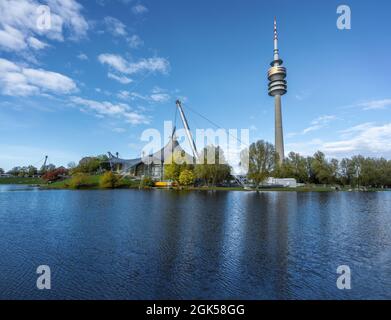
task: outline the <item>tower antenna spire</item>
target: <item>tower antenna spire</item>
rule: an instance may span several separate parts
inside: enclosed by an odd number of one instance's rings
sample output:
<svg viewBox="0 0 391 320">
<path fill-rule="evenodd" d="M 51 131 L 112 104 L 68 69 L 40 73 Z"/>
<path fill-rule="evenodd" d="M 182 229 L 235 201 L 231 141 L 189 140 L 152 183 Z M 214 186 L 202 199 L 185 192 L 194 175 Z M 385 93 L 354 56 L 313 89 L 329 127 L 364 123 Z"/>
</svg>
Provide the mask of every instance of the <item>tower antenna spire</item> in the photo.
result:
<svg viewBox="0 0 391 320">
<path fill-rule="evenodd" d="M 279 60 L 279 55 L 278 44 L 278 40 L 277 25 L 277 21 L 275 16 L 274 18 L 274 59 L 275 61 Z"/>
</svg>

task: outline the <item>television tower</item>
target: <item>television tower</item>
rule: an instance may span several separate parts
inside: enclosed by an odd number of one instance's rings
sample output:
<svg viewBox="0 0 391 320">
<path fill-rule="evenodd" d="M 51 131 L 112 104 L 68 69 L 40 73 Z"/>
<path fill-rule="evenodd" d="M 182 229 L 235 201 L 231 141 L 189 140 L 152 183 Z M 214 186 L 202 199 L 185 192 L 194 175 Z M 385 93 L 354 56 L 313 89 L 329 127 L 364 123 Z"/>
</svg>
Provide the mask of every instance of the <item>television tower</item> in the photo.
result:
<svg viewBox="0 0 391 320">
<path fill-rule="evenodd" d="M 276 151 L 279 156 L 279 163 L 282 164 L 284 159 L 284 151 L 283 132 L 282 121 L 281 100 L 281 96 L 287 92 L 287 83 L 285 79 L 287 74 L 285 67 L 282 67 L 283 62 L 279 56 L 278 41 L 277 28 L 276 17 L 274 20 L 274 59 L 271 63 L 271 67 L 268 71 L 268 78 L 269 82 L 268 89 L 268 95 L 275 97 L 275 147 Z"/>
</svg>

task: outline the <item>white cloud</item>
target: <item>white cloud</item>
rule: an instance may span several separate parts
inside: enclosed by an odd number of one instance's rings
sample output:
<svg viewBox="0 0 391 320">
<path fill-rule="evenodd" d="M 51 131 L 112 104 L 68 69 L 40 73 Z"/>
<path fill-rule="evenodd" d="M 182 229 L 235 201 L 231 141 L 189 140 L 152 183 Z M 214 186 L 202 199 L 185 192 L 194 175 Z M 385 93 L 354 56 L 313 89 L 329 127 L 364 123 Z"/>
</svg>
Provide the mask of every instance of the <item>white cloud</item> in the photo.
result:
<svg viewBox="0 0 391 320">
<path fill-rule="evenodd" d="M 129 91 L 121 90 L 123 91 L 120 91 L 117 95 L 118 98 L 124 100 L 125 100 L 129 99 L 131 95 Z"/>
<path fill-rule="evenodd" d="M 171 98 L 170 94 L 165 92 L 166 91 L 158 87 L 154 87 L 150 94 L 143 95 L 137 92 L 121 91 L 117 94 L 118 97 L 122 99 L 130 99 L 135 100 L 139 99 L 150 103 L 165 103 L 171 99 Z"/>
<path fill-rule="evenodd" d="M 119 55 L 111 54 L 102 54 L 98 56 L 98 59 L 100 63 L 105 64 L 109 66 L 115 70 L 122 73 L 127 73 L 128 67 L 128 62 L 123 58 Z"/>
<path fill-rule="evenodd" d="M 95 111 L 99 114 L 104 115 L 113 115 L 122 114 L 128 110 L 130 108 L 125 104 L 113 104 L 109 102 L 100 102 L 86 99 L 78 97 L 72 97 L 71 101 L 79 105 L 85 106 Z"/>
<path fill-rule="evenodd" d="M 126 25 L 119 20 L 113 17 L 109 16 L 108 16 L 104 18 L 104 22 L 108 31 L 113 35 L 116 36 L 127 36 Z"/>
<path fill-rule="evenodd" d="M 22 32 L 8 25 L 4 25 L 2 30 L 1 28 L 0 31 L 0 48 L 6 51 L 18 51 L 26 49 L 27 45 L 25 38 Z"/>
<path fill-rule="evenodd" d="M 155 58 L 142 59 L 135 63 L 130 63 L 129 65 L 128 72 L 131 74 L 145 71 L 154 72 L 167 73 L 169 69 L 169 63 L 166 59 L 157 57 L 153 57 Z"/>
<path fill-rule="evenodd" d="M 345 139 L 337 141 L 327 142 L 322 145 L 325 152 L 329 152 L 334 154 L 345 153 L 363 153 L 380 156 L 384 153 L 391 153 L 391 123 L 380 125 L 376 125 L 372 123 L 363 123 L 365 124 L 358 125 L 344 131 L 345 134 L 350 134 L 350 138 L 345 136 Z"/>
<path fill-rule="evenodd" d="M 50 7 L 52 16 L 52 28 L 60 33 L 63 38 L 64 28 L 69 29 L 69 39 L 73 40 L 77 40 L 86 36 L 89 26 L 87 22 L 81 13 L 83 7 L 75 0 L 47 0 L 48 6 Z M 53 25 L 53 20 L 54 22 L 54 28 Z"/>
<path fill-rule="evenodd" d="M 69 78 L 65 76 L 58 73 L 48 71 L 41 69 L 37 69 L 25 68 L 21 70 L 27 78 L 30 83 L 45 90 L 53 92 L 64 93 L 68 93 L 74 91 L 76 87 L 75 83 Z"/>
<path fill-rule="evenodd" d="M 127 26 L 122 22 L 116 18 L 109 16 L 108 16 L 104 18 L 104 23 L 108 32 L 114 36 L 117 37 L 123 37 L 131 49 L 136 49 L 140 47 L 143 46 L 144 42 L 143 41 L 139 36 L 135 34 L 130 36 L 128 36 Z"/>
<path fill-rule="evenodd" d="M 132 92 L 131 95 L 133 100 L 140 99 L 145 101 L 149 101 L 149 97 L 147 96 L 145 96 L 136 92 Z"/>
<path fill-rule="evenodd" d="M 101 102 L 92 100 L 85 99 L 80 97 L 72 97 L 71 102 L 82 107 L 84 111 L 91 111 L 95 112 L 99 116 L 108 116 L 120 118 L 124 119 L 125 121 L 134 125 L 141 124 L 148 124 L 149 122 L 148 118 L 141 114 L 132 110 L 128 104 L 122 103 L 113 104 L 113 103 L 106 101 Z"/>
<path fill-rule="evenodd" d="M 372 122 L 367 122 L 339 131 L 342 135 L 344 137 L 351 135 L 349 134 L 354 134 L 358 132 L 362 132 L 363 131 L 368 130 L 374 126 L 375 124 Z"/>
<path fill-rule="evenodd" d="M 142 46 L 143 46 L 144 43 L 142 39 L 137 35 L 132 35 L 132 36 L 127 38 L 127 41 L 130 47 L 134 49 L 136 49 Z"/>
<path fill-rule="evenodd" d="M 47 0 L 47 4 L 50 9 L 50 18 L 51 24 L 49 29 L 40 30 L 37 26 L 42 13 L 37 9 L 43 4 L 39 1 L 35 0 L 0 0 L 0 7 L 1 18 L 0 27 L 0 50 L 11 51 L 17 51 L 27 50 L 28 48 L 39 49 L 46 47 L 45 43 L 37 38 L 38 36 L 47 38 L 52 40 L 63 41 L 65 37 L 65 31 L 66 29 L 68 39 L 76 40 L 86 36 L 87 31 L 89 27 L 87 22 L 81 14 L 82 7 L 76 0 Z"/>
<path fill-rule="evenodd" d="M 24 96 L 47 93 L 66 94 L 76 91 L 77 87 L 74 81 L 68 77 L 58 73 L 45 70 L 28 68 L 20 66 L 8 60 L 0 58 L 0 89 L 2 94 L 13 96 Z"/>
<path fill-rule="evenodd" d="M 122 133 L 126 132 L 126 129 L 122 128 L 113 128 L 112 131 L 118 133 Z"/>
<path fill-rule="evenodd" d="M 107 65 L 111 68 L 121 73 L 130 75 L 146 71 L 151 72 L 159 72 L 164 74 L 168 72 L 169 68 L 169 63 L 166 59 L 158 57 L 149 58 L 140 60 L 136 62 L 129 62 L 119 55 L 105 53 L 98 56 L 98 60 L 103 64 Z"/>
<path fill-rule="evenodd" d="M 154 102 L 163 103 L 169 101 L 171 97 L 170 96 L 169 94 L 165 93 L 154 93 L 150 95 L 150 99 Z"/>
<path fill-rule="evenodd" d="M 365 111 L 370 110 L 378 110 L 385 109 L 390 106 L 391 106 L 391 100 L 390 98 L 387 98 L 383 99 L 376 99 L 364 101 L 363 101 L 353 104 L 340 107 L 344 109 L 349 108 L 360 108 Z"/>
<path fill-rule="evenodd" d="M 76 57 L 79 59 L 83 61 L 88 60 L 88 56 L 86 54 L 82 53 L 81 53 Z"/>
<path fill-rule="evenodd" d="M 137 15 L 147 13 L 149 11 L 148 8 L 141 4 L 138 4 L 132 7 L 132 12 Z"/>
<path fill-rule="evenodd" d="M 372 110 L 381 109 L 385 109 L 386 107 L 391 105 L 391 99 L 384 99 L 382 100 L 374 100 L 361 103 L 358 104 L 358 106 L 363 108 L 363 110 Z"/>
<path fill-rule="evenodd" d="M 324 142 L 320 139 L 310 139 L 312 140 L 301 142 L 297 142 L 287 143 L 285 147 L 287 148 L 285 149 L 290 151 L 288 152 L 294 151 L 292 152 L 297 152 L 305 156 L 313 155 L 316 151 L 321 150 L 322 150 L 321 147 L 323 143 Z"/>
<path fill-rule="evenodd" d="M 299 133 L 295 132 L 289 133 L 288 132 L 287 137 L 291 137 L 299 135 L 305 135 L 308 133 L 319 130 L 323 128 L 327 127 L 330 122 L 337 119 L 337 117 L 333 115 L 324 115 L 317 118 L 312 121 L 310 126 L 304 129 L 300 132 Z"/>
<path fill-rule="evenodd" d="M 43 49 L 48 46 L 47 44 L 41 41 L 34 37 L 29 37 L 27 40 L 28 43 L 30 47 L 34 49 L 39 50 Z"/>
<path fill-rule="evenodd" d="M 297 100 L 300 101 L 301 101 L 305 100 L 311 96 L 311 92 L 307 90 L 303 90 L 299 92 L 298 92 L 294 95 Z"/>
<path fill-rule="evenodd" d="M 319 130 L 320 129 L 324 126 L 321 125 L 314 125 L 310 126 L 306 128 L 302 131 L 302 135 L 303 133 L 304 135 L 310 132 Z"/>
<path fill-rule="evenodd" d="M 122 84 L 128 84 L 132 82 L 133 82 L 133 80 L 125 76 L 121 76 L 114 74 L 110 72 L 108 74 L 108 78 L 115 80 L 121 83 Z"/>
<path fill-rule="evenodd" d="M 336 119 L 336 116 L 334 115 L 324 115 L 322 116 L 321 116 L 317 118 L 312 121 L 312 124 L 316 125 L 317 124 L 322 124 L 327 123 L 331 121 Z"/>
<path fill-rule="evenodd" d="M 315 139 L 308 141 L 287 144 L 287 148 L 293 151 L 301 153 L 305 155 L 311 155 L 318 150 L 324 151 L 327 156 L 343 157 L 361 154 L 365 156 L 384 157 L 391 158 L 391 123 L 387 123 L 382 125 L 378 125 L 369 122 L 357 125 L 342 131 L 341 139 L 330 141 L 323 141 L 319 139 Z"/>
</svg>

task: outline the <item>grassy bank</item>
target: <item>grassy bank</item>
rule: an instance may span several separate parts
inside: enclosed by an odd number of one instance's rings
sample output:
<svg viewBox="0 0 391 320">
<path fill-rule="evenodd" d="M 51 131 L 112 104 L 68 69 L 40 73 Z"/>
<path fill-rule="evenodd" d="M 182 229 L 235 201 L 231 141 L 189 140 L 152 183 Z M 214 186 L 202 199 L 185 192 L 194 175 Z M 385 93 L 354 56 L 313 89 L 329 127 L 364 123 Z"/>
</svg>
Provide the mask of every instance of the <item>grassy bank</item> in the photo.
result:
<svg viewBox="0 0 391 320">
<path fill-rule="evenodd" d="M 304 186 L 306 187 L 287 188 L 289 187 L 271 188 L 261 188 L 257 191 L 262 192 L 274 191 L 293 192 L 336 192 L 335 188 L 330 187 L 318 186 Z M 256 191 L 256 189 L 247 190 L 243 188 L 235 187 L 201 187 L 197 188 L 192 188 L 192 190 L 207 190 L 228 191 Z M 348 188 L 344 189 L 341 189 L 341 191 L 348 191 Z"/>
<path fill-rule="evenodd" d="M 45 183 L 45 181 L 39 178 L 19 177 L 4 177 L 0 178 L 0 184 L 8 184 L 27 185 L 40 185 Z"/>
<path fill-rule="evenodd" d="M 91 190 L 98 189 L 102 189 L 99 184 L 100 180 L 102 176 L 100 175 L 91 175 L 86 177 L 86 180 L 82 187 L 77 188 L 82 190 L 91 189 Z M 73 178 L 68 178 L 70 179 L 67 179 L 42 186 L 42 188 L 49 189 L 75 189 L 70 186 L 72 186 L 71 179 Z M 138 188 L 139 186 L 139 182 L 130 179 L 126 177 L 121 179 L 120 180 L 117 187 L 118 188 Z"/>
</svg>

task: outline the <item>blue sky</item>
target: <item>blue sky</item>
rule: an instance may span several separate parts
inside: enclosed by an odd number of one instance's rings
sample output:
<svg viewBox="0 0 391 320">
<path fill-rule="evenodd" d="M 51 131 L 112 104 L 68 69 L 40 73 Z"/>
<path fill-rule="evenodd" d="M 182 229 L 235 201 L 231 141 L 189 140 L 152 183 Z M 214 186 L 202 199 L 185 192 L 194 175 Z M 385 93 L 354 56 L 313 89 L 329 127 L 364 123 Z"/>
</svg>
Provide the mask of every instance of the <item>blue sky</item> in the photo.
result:
<svg viewBox="0 0 391 320">
<path fill-rule="evenodd" d="M 163 129 L 163 121 L 174 120 L 175 98 L 180 97 L 189 106 L 225 128 L 250 128 L 250 141 L 261 139 L 274 142 L 274 125 L 273 100 L 267 94 L 266 73 L 273 56 L 273 19 L 276 15 L 278 20 L 280 54 L 288 71 L 288 93 L 283 98 L 283 117 L 286 152 L 296 151 L 306 155 L 322 149 L 329 158 L 360 154 L 391 158 L 391 71 L 390 64 L 391 38 L 390 1 L 316 1 L 206 0 L 102 0 L 76 1 L 0 0 L 0 167 L 7 169 L 17 165 L 38 164 L 46 153 L 55 165 L 65 165 L 84 156 L 118 151 L 123 158 L 137 157 L 145 142 L 140 141 L 141 132 L 149 128 Z M 336 8 L 342 4 L 350 5 L 352 13 L 351 30 L 338 30 Z M 51 10 L 51 29 L 37 29 L 37 6 L 47 4 Z M 209 128 L 210 124 L 193 113 L 187 112 L 191 128 Z"/>
</svg>

